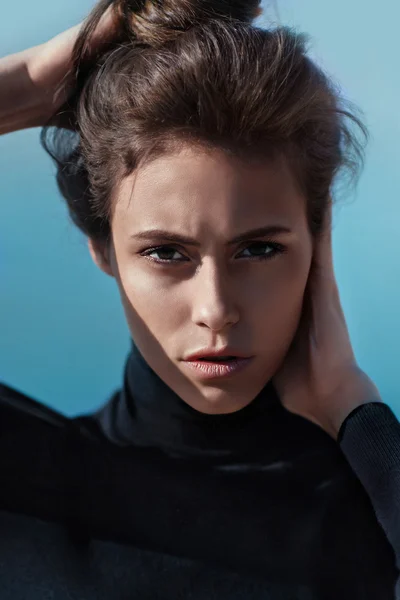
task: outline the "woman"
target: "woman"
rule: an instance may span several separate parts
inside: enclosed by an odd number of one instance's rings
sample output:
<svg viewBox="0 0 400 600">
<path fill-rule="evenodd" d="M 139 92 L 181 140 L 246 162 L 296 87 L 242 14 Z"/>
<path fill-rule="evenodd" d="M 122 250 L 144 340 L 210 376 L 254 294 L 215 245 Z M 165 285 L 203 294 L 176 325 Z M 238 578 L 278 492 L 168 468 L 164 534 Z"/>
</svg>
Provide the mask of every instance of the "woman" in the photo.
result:
<svg viewBox="0 0 400 600">
<path fill-rule="evenodd" d="M 86 235 L 95 265 L 117 281 L 132 340 L 122 387 L 96 414 L 68 419 L 5 385 L 1 386 L 2 528 L 0 571 L 1 598 L 150 598 L 399 599 L 400 530 L 399 503 L 400 425 L 370 378 L 359 368 L 349 339 L 333 269 L 331 237 L 331 188 L 342 167 L 356 167 L 362 156 L 362 145 L 352 132 L 351 123 L 364 127 L 344 106 L 328 79 L 306 54 L 303 38 L 286 29 L 260 30 L 251 24 L 259 10 L 258 1 L 189 0 L 152 2 L 102 0 L 82 27 L 76 27 L 47 44 L 1 60 L 0 132 L 43 125 L 42 142 L 58 164 L 57 180 L 74 222 Z"/>
</svg>

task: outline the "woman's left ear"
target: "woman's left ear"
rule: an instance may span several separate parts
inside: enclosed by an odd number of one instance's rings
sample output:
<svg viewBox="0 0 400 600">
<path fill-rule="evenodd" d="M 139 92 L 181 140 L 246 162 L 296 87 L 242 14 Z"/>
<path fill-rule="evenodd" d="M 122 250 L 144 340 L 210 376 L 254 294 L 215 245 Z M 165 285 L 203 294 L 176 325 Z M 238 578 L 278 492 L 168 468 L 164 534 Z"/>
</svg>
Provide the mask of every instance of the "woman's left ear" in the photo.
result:
<svg viewBox="0 0 400 600">
<path fill-rule="evenodd" d="M 106 243 L 97 242 L 90 238 L 88 238 L 88 248 L 93 261 L 98 267 L 102 271 L 109 276 L 114 277 L 114 274 L 111 266 L 109 249 L 107 247 Z"/>
</svg>

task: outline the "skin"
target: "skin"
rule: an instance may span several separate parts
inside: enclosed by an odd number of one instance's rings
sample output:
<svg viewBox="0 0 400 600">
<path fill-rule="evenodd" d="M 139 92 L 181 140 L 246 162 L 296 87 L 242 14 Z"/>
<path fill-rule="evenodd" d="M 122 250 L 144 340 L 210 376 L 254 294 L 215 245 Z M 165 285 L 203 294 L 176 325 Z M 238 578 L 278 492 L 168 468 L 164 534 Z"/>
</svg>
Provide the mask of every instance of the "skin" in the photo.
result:
<svg viewBox="0 0 400 600">
<path fill-rule="evenodd" d="M 33 127 L 44 126 L 49 119 L 73 93 L 75 84 L 75 75 L 71 59 L 74 46 L 78 36 L 86 22 L 82 22 L 50 39 L 44 43 L 5 57 L 0 57 L 0 135 Z M 115 37 L 118 25 L 111 5 L 102 16 L 97 27 L 88 41 L 87 48 L 89 55 L 97 51 Z M 74 124 L 66 117 L 59 120 L 63 127 L 73 129 Z"/>
<path fill-rule="evenodd" d="M 363 404 L 383 402 L 379 390 L 371 378 L 360 368 L 353 350 L 344 312 L 341 305 L 339 287 L 335 276 L 332 246 L 332 203 L 329 199 L 322 229 L 314 241 L 313 258 L 304 299 L 302 316 L 293 342 L 281 366 L 273 378 L 273 384 L 282 404 L 286 409 L 311 421 L 320 427 L 336 441 L 343 423 L 353 410 Z"/>
<path fill-rule="evenodd" d="M 306 220 L 306 203 L 285 161 L 243 162 L 216 149 L 207 151 L 187 146 L 178 152 L 158 158 L 122 181 L 115 194 L 111 226 L 112 242 L 107 248 L 89 239 L 89 250 L 98 267 L 116 280 L 132 337 L 147 362 L 160 378 L 194 409 L 209 414 L 234 412 L 248 405 L 272 377 L 284 359 L 298 327 L 312 258 L 313 244 Z M 227 379 L 202 380 L 183 363 L 184 357 L 203 348 L 219 349 L 227 344 L 254 359 L 246 369 Z M 166 238 L 136 239 L 137 233 L 157 228 L 194 238 L 200 246 L 172 242 Z M 290 230 L 227 245 L 229 240 L 249 230 L 272 225 L 282 226 Z M 280 244 L 285 251 L 278 254 L 270 243 Z M 160 253 L 150 249 L 162 246 Z M 260 261 L 259 255 L 269 258 Z M 158 265 L 157 259 L 166 261 Z"/>
<path fill-rule="evenodd" d="M 175 197 L 162 198 L 175 210 L 166 215 L 160 212 L 160 203 L 149 202 L 154 220 L 174 220 L 173 225 L 197 231 L 202 240 L 190 273 L 183 275 L 182 271 L 151 271 L 146 285 L 144 264 L 137 262 L 138 253 L 127 252 L 126 228 L 132 219 L 126 188 L 135 184 L 137 178 L 144 191 L 144 196 L 135 193 L 135 208 L 140 205 L 142 222 L 146 216 L 145 200 L 149 199 L 152 181 L 146 181 L 145 172 L 137 173 L 118 188 L 113 221 L 113 240 L 110 248 L 104 248 L 89 239 L 89 247 L 95 261 L 103 271 L 117 279 L 132 335 L 150 365 L 187 403 L 206 412 L 229 412 L 246 404 L 262 387 L 260 380 L 267 382 L 277 365 L 272 381 L 284 407 L 320 426 L 335 439 L 345 418 L 362 403 L 383 402 L 376 385 L 357 364 L 341 304 L 333 267 L 330 216 L 328 211 L 325 233 L 313 241 L 313 257 L 310 269 L 310 241 L 301 208 L 305 203 L 295 201 L 301 198 L 287 169 L 274 176 L 270 164 L 259 170 L 235 161 L 229 162 L 222 154 L 214 153 L 214 170 L 210 160 L 199 167 L 200 155 L 190 151 L 185 158 L 186 173 L 182 166 L 181 188 L 191 171 L 214 175 L 216 163 L 220 168 L 215 179 L 219 184 L 206 195 L 208 177 L 193 179 L 193 193 L 182 202 L 183 191 L 177 186 Z M 42 45 L 0 60 L 0 80 L 5 91 L 0 98 L 0 134 L 43 124 L 72 91 L 74 83 L 70 67 L 71 52 L 82 23 Z M 249 257 L 236 267 L 234 257 L 224 253 L 224 239 L 231 230 L 243 231 L 242 224 L 259 218 L 285 218 L 294 223 L 287 254 L 278 256 L 271 261 L 251 263 Z M 253 379 L 246 370 L 247 383 L 236 377 L 230 394 L 228 379 L 217 388 L 197 382 L 183 369 L 182 356 L 198 348 L 200 343 L 218 348 L 226 342 L 255 353 L 252 369 Z M 116 24 L 111 7 L 102 17 L 96 31 L 88 42 L 90 52 L 114 37 Z M 152 288 L 162 288 L 162 299 L 175 300 L 174 311 L 157 304 Z M 179 177 L 177 162 L 183 158 L 168 156 L 171 179 Z M 203 215 L 204 206 L 216 196 L 225 200 L 214 204 L 211 215 Z M 155 188 L 167 165 L 161 161 L 153 181 Z M 274 279 L 274 286 L 261 286 L 262 277 Z M 303 310 L 296 332 L 296 312 L 299 317 L 301 302 Z M 219 230 L 216 218 L 221 212 L 223 227 Z M 277 178 L 282 186 L 271 195 Z M 238 272 L 247 280 L 239 286 Z M 140 224 L 139 213 L 135 215 L 135 228 Z M 211 224 L 204 239 L 208 216 Z M 205 193 L 205 203 L 195 202 Z M 120 222 L 125 207 L 126 223 Z M 246 181 L 251 194 L 243 192 Z M 180 197 L 183 210 L 177 212 Z M 309 268 L 307 288 L 303 289 Z M 291 345 L 288 341 L 295 330 Z M 266 350 L 265 340 L 271 342 Z"/>
</svg>

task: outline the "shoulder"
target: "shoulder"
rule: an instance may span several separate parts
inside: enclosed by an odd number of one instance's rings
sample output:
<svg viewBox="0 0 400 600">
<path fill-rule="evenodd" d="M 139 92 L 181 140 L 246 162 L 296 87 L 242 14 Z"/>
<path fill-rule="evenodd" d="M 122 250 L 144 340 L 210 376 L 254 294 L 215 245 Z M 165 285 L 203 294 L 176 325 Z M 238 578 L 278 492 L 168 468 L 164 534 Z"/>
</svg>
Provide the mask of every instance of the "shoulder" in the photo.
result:
<svg viewBox="0 0 400 600">
<path fill-rule="evenodd" d="M 49 427 L 54 428 L 64 428 L 70 420 L 67 417 L 34 399 L 15 389 L 3 383 L 0 383 L 0 436 L 3 437 L 4 435 L 14 433 L 18 430 Z"/>
<path fill-rule="evenodd" d="M 44 473 L 59 460 L 68 441 L 71 420 L 67 417 L 17 390 L 4 384 L 0 384 L 0 477 L 3 482 L 13 482 L 17 479 L 38 478 L 38 473 Z"/>
<path fill-rule="evenodd" d="M 31 483 L 36 488 L 39 482 L 49 480 L 53 482 L 63 477 L 67 472 L 74 472 L 82 454 L 82 448 L 92 444 L 85 443 L 86 439 L 92 437 L 85 426 L 80 424 L 76 419 L 70 418 L 27 395 L 5 384 L 0 383 L 0 481 L 13 486 L 18 480 Z"/>
<path fill-rule="evenodd" d="M 98 444 L 93 444 L 90 433 L 83 425 L 27 395 L 5 384 L 0 384 L 0 485 L 2 492 L 0 496 L 0 510 L 27 514 L 44 519 L 62 520 L 75 511 L 74 500 L 77 496 L 76 489 L 82 489 L 88 471 L 94 466 L 99 470 L 99 463 L 104 457 L 104 453 L 98 452 Z"/>
<path fill-rule="evenodd" d="M 63 432 L 70 432 L 79 437 L 102 439 L 92 415 L 71 418 L 12 387 L 0 382 L 0 444 L 7 437 L 13 437 L 15 442 L 15 435 L 23 436 L 25 435 L 29 438 L 40 433 L 50 435 L 59 435 Z"/>
</svg>

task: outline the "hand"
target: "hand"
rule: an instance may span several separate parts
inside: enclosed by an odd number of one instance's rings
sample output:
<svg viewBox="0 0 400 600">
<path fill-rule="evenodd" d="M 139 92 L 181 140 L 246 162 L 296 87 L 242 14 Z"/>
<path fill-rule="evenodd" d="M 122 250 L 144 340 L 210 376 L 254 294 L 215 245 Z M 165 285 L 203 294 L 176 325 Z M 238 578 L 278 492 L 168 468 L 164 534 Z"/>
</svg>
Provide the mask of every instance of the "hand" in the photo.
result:
<svg viewBox="0 0 400 600">
<path fill-rule="evenodd" d="M 273 384 L 283 405 L 287 410 L 304 417 L 322 428 L 336 440 L 342 423 L 353 409 L 364 403 L 382 401 L 378 390 L 373 382 L 358 366 L 353 351 L 341 304 L 333 266 L 331 229 L 332 223 L 332 204 L 330 200 L 322 233 L 315 241 L 314 254 L 304 298 L 303 311 L 299 326 L 292 344 L 282 364 L 273 378 Z"/>
<path fill-rule="evenodd" d="M 43 44 L 31 49 L 27 66 L 30 77 L 37 91 L 42 105 L 45 109 L 43 113 L 43 124 L 66 102 L 73 92 L 74 88 L 74 75 L 72 61 L 72 52 L 78 36 L 85 23 L 83 22 L 61 33 Z M 99 46 L 104 44 L 112 39 L 116 31 L 116 20 L 111 5 L 101 18 L 98 25 L 90 39 L 89 52 L 95 52 Z"/>
</svg>

